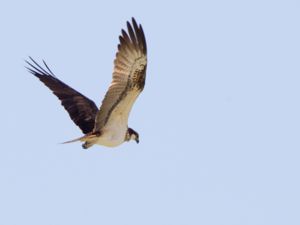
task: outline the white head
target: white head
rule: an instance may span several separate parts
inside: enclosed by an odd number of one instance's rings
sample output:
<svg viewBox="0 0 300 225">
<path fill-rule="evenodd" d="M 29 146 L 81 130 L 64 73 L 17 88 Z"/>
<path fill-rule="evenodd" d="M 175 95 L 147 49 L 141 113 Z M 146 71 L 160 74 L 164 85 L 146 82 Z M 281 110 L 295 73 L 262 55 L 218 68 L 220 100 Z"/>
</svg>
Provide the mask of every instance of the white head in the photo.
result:
<svg viewBox="0 0 300 225">
<path fill-rule="evenodd" d="M 129 141 L 132 140 L 137 141 L 135 142 L 139 143 L 139 134 L 131 128 L 128 128 L 126 135 L 125 141 Z"/>
</svg>

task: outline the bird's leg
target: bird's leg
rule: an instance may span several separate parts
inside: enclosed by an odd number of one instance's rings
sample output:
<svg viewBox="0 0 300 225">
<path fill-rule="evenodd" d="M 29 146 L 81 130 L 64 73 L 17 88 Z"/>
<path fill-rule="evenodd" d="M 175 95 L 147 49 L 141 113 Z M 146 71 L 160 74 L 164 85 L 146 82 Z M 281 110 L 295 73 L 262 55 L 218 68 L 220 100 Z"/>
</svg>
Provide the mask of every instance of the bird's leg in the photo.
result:
<svg viewBox="0 0 300 225">
<path fill-rule="evenodd" d="M 92 144 L 88 142 L 84 142 L 86 143 L 82 144 L 82 148 L 85 149 L 87 149 L 93 145 L 94 144 Z"/>
</svg>

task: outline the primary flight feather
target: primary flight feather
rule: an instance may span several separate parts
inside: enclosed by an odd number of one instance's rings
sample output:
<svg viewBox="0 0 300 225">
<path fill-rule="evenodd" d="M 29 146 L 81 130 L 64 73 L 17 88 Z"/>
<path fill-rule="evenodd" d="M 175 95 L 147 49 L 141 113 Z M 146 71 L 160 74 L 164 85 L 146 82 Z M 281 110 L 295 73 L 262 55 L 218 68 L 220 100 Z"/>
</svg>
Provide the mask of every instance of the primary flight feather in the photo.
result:
<svg viewBox="0 0 300 225">
<path fill-rule="evenodd" d="M 118 51 L 114 63 L 114 67 L 112 81 L 106 94 L 99 110 L 94 102 L 58 79 L 43 60 L 44 68 L 30 57 L 31 62 L 26 61 L 29 66 L 27 68 L 32 74 L 38 78 L 57 96 L 75 124 L 80 128 L 85 135 L 77 139 L 67 142 L 80 141 L 84 142 L 83 148 L 88 148 L 95 144 L 102 145 L 110 147 L 114 147 L 119 145 L 126 141 L 133 140 L 139 143 L 139 134 L 131 128 L 128 127 L 128 118 L 133 105 L 135 101 L 144 88 L 146 75 L 147 61 L 147 49 L 145 36 L 141 25 L 137 24 L 134 18 L 132 18 L 132 23 L 127 22 L 127 33 L 124 29 L 119 37 Z"/>
</svg>

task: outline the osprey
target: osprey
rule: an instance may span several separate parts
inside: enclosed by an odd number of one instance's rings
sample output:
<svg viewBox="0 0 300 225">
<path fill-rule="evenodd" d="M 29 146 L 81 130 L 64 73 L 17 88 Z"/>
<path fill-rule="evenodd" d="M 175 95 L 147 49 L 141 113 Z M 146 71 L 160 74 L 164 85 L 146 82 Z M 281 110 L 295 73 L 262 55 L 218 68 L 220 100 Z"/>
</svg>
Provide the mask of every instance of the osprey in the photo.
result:
<svg viewBox="0 0 300 225">
<path fill-rule="evenodd" d="M 43 60 L 44 68 L 30 57 L 31 62 L 25 61 L 29 66 L 27 69 L 50 89 L 61 101 L 61 103 L 73 121 L 82 131 L 85 135 L 81 137 L 64 143 L 80 141 L 85 143 L 81 146 L 86 149 L 96 144 L 110 147 L 114 147 L 119 145 L 126 141 L 134 140 L 139 144 L 139 134 L 131 128 L 128 127 L 128 118 L 133 105 L 135 101 L 144 88 L 145 82 L 147 63 L 147 49 L 146 42 L 142 26 L 137 24 L 134 18 L 132 18 L 132 23 L 127 22 L 127 32 L 122 29 L 119 41 L 120 41 L 114 62 L 114 68 L 112 77 L 112 81 L 104 98 L 101 106 L 99 110 L 94 102 L 58 79 L 50 69 L 47 64 Z"/>
</svg>

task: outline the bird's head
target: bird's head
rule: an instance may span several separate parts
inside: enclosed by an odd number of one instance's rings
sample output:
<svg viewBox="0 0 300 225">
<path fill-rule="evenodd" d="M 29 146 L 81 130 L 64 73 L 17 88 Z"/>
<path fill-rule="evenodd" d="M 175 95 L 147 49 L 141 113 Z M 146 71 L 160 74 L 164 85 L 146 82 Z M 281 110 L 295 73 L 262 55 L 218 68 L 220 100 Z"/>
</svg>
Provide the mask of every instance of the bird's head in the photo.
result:
<svg viewBox="0 0 300 225">
<path fill-rule="evenodd" d="M 139 134 L 131 128 L 128 128 L 125 140 L 126 141 L 135 140 L 138 144 L 139 142 Z"/>
</svg>

